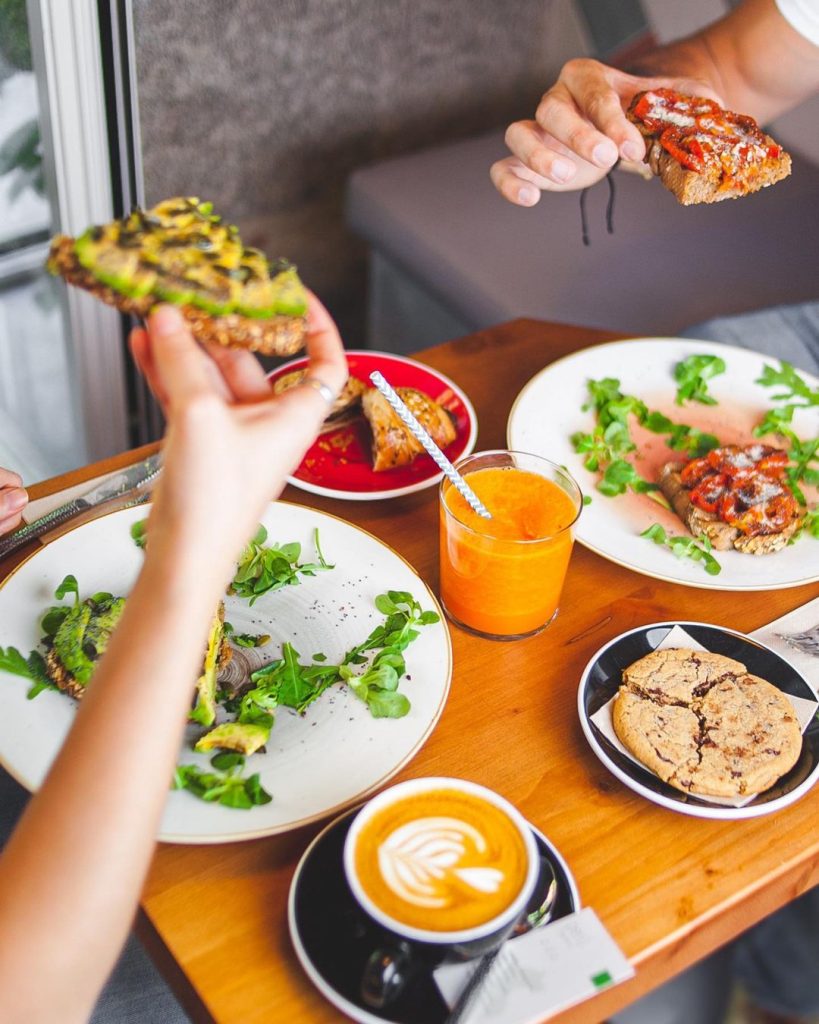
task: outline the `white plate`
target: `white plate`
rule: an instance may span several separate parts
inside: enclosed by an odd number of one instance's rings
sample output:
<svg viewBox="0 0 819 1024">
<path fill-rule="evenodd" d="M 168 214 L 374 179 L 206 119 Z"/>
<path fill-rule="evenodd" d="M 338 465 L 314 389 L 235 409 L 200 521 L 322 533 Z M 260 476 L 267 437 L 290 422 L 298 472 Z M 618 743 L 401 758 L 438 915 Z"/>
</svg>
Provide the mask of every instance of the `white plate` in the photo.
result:
<svg viewBox="0 0 819 1024">
<path fill-rule="evenodd" d="M 593 412 L 581 409 L 588 399 L 587 380 L 608 377 L 619 378 L 622 392 L 641 398 L 651 409 L 659 409 L 676 422 L 685 423 L 715 434 L 724 444 L 753 442 L 751 430 L 771 406 L 770 395 L 778 391 L 755 384 L 765 363 L 779 365 L 775 358 L 712 342 L 669 338 L 650 338 L 608 343 L 581 351 L 547 366 L 523 388 L 511 410 L 507 428 L 508 448 L 533 453 L 567 466 L 591 502 L 582 512 L 574 533 L 581 543 L 609 560 L 645 575 L 698 588 L 751 591 L 794 587 L 819 580 L 819 543 L 808 535 L 774 555 L 755 557 L 735 551 L 714 553 L 723 568 L 719 576 L 708 576 L 700 563 L 676 559 L 671 551 L 639 536 L 652 522 L 660 522 L 670 534 L 689 535 L 680 520 L 646 495 L 630 494 L 608 499 L 595 488 L 600 475 L 584 469 L 583 456 L 574 452 L 570 438 L 576 431 L 591 432 L 595 422 Z M 688 356 L 701 353 L 719 355 L 726 361 L 726 372 L 709 382 L 709 392 L 718 400 L 716 407 L 691 402 L 680 408 L 674 404 L 673 366 Z M 638 451 L 640 473 L 652 480 L 657 468 L 671 457 L 657 435 L 650 435 Z M 794 431 L 803 439 L 819 435 L 819 406 L 793 416 Z M 817 379 L 800 370 L 801 377 L 813 387 L 819 387 Z"/>
<path fill-rule="evenodd" d="M 280 502 L 271 504 L 263 519 L 271 541 L 302 543 L 302 560 L 313 558 L 313 531 L 318 527 L 323 554 L 335 569 L 260 598 L 252 608 L 239 597 L 226 598 L 226 618 L 239 632 L 270 633 L 269 661 L 279 656 L 281 641 L 290 640 L 305 660 L 322 651 L 331 663 L 366 636 L 383 617 L 373 606 L 373 598 L 389 589 L 410 591 L 423 607 L 439 612 L 442 621 L 425 627 L 406 653 L 408 676 L 400 685 L 413 705 L 404 719 L 374 719 L 361 701 L 341 685 L 324 695 L 301 717 L 287 709 L 279 709 L 267 751 L 249 757 L 246 770 L 257 771 L 274 801 L 245 811 L 202 802 L 185 791 L 169 792 L 159 838 L 177 843 L 212 843 L 242 840 L 283 832 L 342 810 L 382 785 L 417 753 L 435 726 L 447 699 L 452 669 L 451 640 L 437 601 L 428 587 L 401 557 L 373 536 L 337 518 L 301 506 Z M 129 536 L 129 525 L 147 515 L 144 507 L 117 512 L 77 528 L 31 556 L 0 588 L 0 646 L 15 646 L 26 654 L 40 641 L 39 616 L 53 601 L 53 591 L 67 573 L 77 576 L 82 597 L 101 590 L 127 595 L 139 571 L 143 557 Z M 47 690 L 31 701 L 25 699 L 29 681 L 0 672 L 0 762 L 26 789 L 38 789 L 74 718 L 75 703 L 61 693 Z M 179 762 L 208 765 L 207 756 L 194 754 L 189 744 L 202 730 L 192 726 Z"/>
<path fill-rule="evenodd" d="M 593 718 L 618 691 L 624 669 L 660 646 L 674 627 L 679 626 L 705 649 L 740 661 L 754 674 L 766 680 L 787 694 L 807 702 L 808 713 L 817 700 L 811 686 L 789 661 L 754 638 L 732 630 L 701 622 L 668 621 L 644 625 L 620 634 L 601 647 L 592 657 L 583 671 L 578 690 L 578 715 L 583 732 L 592 750 L 605 767 L 626 786 L 651 802 L 670 810 L 696 817 L 723 820 L 745 819 L 773 813 L 797 801 L 814 786 L 819 778 L 819 726 L 814 715 L 803 733 L 802 752 L 796 765 L 770 788 L 742 806 L 730 806 L 685 793 L 664 782 L 653 772 L 616 746 Z"/>
</svg>

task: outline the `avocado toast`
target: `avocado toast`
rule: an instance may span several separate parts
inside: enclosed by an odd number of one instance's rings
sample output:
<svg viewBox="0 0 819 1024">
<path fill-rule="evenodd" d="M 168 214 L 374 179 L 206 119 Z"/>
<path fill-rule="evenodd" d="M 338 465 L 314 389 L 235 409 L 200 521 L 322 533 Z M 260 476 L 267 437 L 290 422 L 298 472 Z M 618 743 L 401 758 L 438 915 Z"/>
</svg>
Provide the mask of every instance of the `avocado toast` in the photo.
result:
<svg viewBox="0 0 819 1024">
<path fill-rule="evenodd" d="M 268 355 L 289 355 L 303 348 L 308 297 L 293 265 L 282 259 L 271 261 L 258 249 L 243 246 L 236 226 L 224 224 L 212 211 L 212 205 L 195 197 L 165 199 L 150 210 L 136 209 L 125 218 L 89 228 L 77 239 L 58 234 L 52 241 L 47 267 L 52 272 L 124 312 L 144 318 L 159 301 L 178 305 L 198 341 L 248 349 Z"/>
</svg>

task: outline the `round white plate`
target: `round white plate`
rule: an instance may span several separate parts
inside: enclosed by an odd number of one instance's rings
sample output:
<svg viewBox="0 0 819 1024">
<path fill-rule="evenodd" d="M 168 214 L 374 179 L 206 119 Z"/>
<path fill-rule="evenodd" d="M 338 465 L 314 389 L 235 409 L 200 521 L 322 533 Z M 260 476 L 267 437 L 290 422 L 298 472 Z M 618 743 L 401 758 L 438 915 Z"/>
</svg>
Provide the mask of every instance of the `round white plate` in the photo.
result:
<svg viewBox="0 0 819 1024">
<path fill-rule="evenodd" d="M 706 623 L 682 621 L 669 621 L 640 626 L 616 636 L 595 653 L 584 669 L 578 689 L 578 714 L 583 732 L 593 752 L 611 773 L 629 788 L 655 804 L 690 816 L 721 820 L 745 819 L 770 814 L 792 804 L 812 788 L 819 778 L 819 723 L 810 708 L 816 706 L 816 695 L 804 677 L 784 658 L 758 641 L 741 633 Z M 680 627 L 697 643 L 707 650 L 738 660 L 753 674 L 765 679 L 788 695 L 801 699 L 812 718 L 804 731 L 801 755 L 795 766 L 767 790 L 741 806 L 734 806 L 687 794 L 664 782 L 652 771 L 634 759 L 620 746 L 616 745 L 594 717 L 616 694 L 621 685 L 623 669 L 658 648 L 674 627 Z"/>
<path fill-rule="evenodd" d="M 280 502 L 270 505 L 263 519 L 271 542 L 302 542 L 302 561 L 313 559 L 313 533 L 318 527 L 323 554 L 335 568 L 259 599 L 252 608 L 238 597 L 226 597 L 226 618 L 238 632 L 269 633 L 273 640 L 263 650 L 270 662 L 280 656 L 281 643 L 289 639 L 305 661 L 322 652 L 331 664 L 367 636 L 383 617 L 374 607 L 374 597 L 388 590 L 409 590 L 425 609 L 438 611 L 442 621 L 425 627 L 406 651 L 407 677 L 400 684 L 412 704 L 404 719 L 373 719 L 365 705 L 344 686 L 333 687 L 301 716 L 285 708 L 279 710 L 266 752 L 248 757 L 246 772 L 258 771 L 273 802 L 244 811 L 203 802 L 185 791 L 170 791 L 159 834 L 162 840 L 180 843 L 215 843 L 249 839 L 283 832 L 337 812 L 360 800 L 387 781 L 418 752 L 436 724 L 446 702 L 452 671 L 451 641 L 440 607 L 431 591 L 403 559 L 375 537 L 335 517 L 297 505 Z M 130 524 L 147 516 L 145 507 L 116 512 L 75 529 L 34 554 L 0 587 L 0 646 L 15 646 L 26 655 L 40 641 L 39 619 L 44 609 L 55 603 L 52 592 L 67 573 L 77 576 L 82 597 L 101 591 L 128 594 L 139 571 L 143 557 L 129 536 Z M 29 790 L 38 789 L 74 718 L 76 704 L 60 692 L 46 691 L 27 701 L 28 680 L 0 672 L 0 763 Z M 202 729 L 191 726 L 179 762 L 208 765 L 208 756 L 194 754 L 190 746 Z"/>
<path fill-rule="evenodd" d="M 570 439 L 576 431 L 591 432 L 595 423 L 593 411 L 582 411 L 588 399 L 587 380 L 613 377 L 620 380 L 622 392 L 634 395 L 672 419 L 714 434 L 725 444 L 754 442 L 751 431 L 771 406 L 770 395 L 778 391 L 755 384 L 765 363 L 778 366 L 777 360 L 744 350 L 711 342 L 668 338 L 651 338 L 608 343 L 581 351 L 548 365 L 523 388 L 511 410 L 507 428 L 508 448 L 533 453 L 566 465 L 592 503 L 584 508 L 574 532 L 580 543 L 613 562 L 652 577 L 694 587 L 724 590 L 763 590 L 793 587 L 819 580 L 819 542 L 806 535 L 793 545 L 769 556 L 752 556 L 735 551 L 714 552 L 723 569 L 718 576 L 706 575 L 701 563 L 675 558 L 671 551 L 639 536 L 653 522 L 661 523 L 669 534 L 690 536 L 680 519 L 647 496 L 632 493 L 608 499 L 595 488 L 600 475 L 584 469 L 582 456 L 574 452 Z M 716 407 L 687 402 L 683 408 L 675 405 L 674 365 L 693 354 L 715 354 L 726 360 L 726 373 L 709 380 L 709 392 L 718 400 Z M 653 480 L 660 464 L 680 456 L 669 452 L 656 435 L 649 435 L 639 445 L 636 464 L 642 475 Z M 819 406 L 794 415 L 793 428 L 802 439 L 819 435 Z M 801 377 L 813 387 L 819 387 L 819 381 L 800 370 Z"/>
</svg>

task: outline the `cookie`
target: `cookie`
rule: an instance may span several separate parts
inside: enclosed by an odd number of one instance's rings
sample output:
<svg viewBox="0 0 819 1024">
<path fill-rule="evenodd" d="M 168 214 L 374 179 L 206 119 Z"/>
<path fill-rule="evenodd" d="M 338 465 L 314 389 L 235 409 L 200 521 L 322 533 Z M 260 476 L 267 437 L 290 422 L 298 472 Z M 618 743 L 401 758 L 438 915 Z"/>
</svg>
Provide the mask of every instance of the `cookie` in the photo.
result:
<svg viewBox="0 0 819 1024">
<path fill-rule="evenodd" d="M 623 683 L 633 690 L 638 691 L 648 698 L 663 704 L 674 703 L 690 704 L 693 699 L 704 692 L 717 680 L 727 675 L 737 675 L 745 672 L 746 668 L 742 663 L 721 655 L 697 650 L 671 648 L 652 652 L 626 668 L 623 672 Z"/>
<path fill-rule="evenodd" d="M 734 798 L 762 793 L 793 767 L 801 753 L 802 735 L 792 704 L 780 690 L 759 677 L 749 674 L 743 664 L 717 654 L 683 649 L 669 649 L 651 653 L 625 669 L 612 714 L 615 733 L 623 744 L 637 759 L 674 788 L 696 795 Z"/>
</svg>

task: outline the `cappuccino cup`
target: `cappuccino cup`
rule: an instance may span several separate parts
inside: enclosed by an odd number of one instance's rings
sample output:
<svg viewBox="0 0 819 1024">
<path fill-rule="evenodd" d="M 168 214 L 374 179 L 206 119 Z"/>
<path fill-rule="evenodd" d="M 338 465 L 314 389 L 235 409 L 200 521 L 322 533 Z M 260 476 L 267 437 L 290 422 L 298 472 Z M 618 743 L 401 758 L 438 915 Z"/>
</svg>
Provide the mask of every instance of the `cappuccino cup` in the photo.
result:
<svg viewBox="0 0 819 1024">
<path fill-rule="evenodd" d="M 519 812 L 498 794 L 475 783 L 455 778 L 435 777 L 410 780 L 382 792 L 359 811 L 346 834 L 343 859 L 346 879 L 356 901 L 365 914 L 406 948 L 408 943 L 421 944 L 437 959 L 466 959 L 489 952 L 505 939 L 523 916 L 540 874 L 540 860 L 533 833 Z"/>
</svg>

